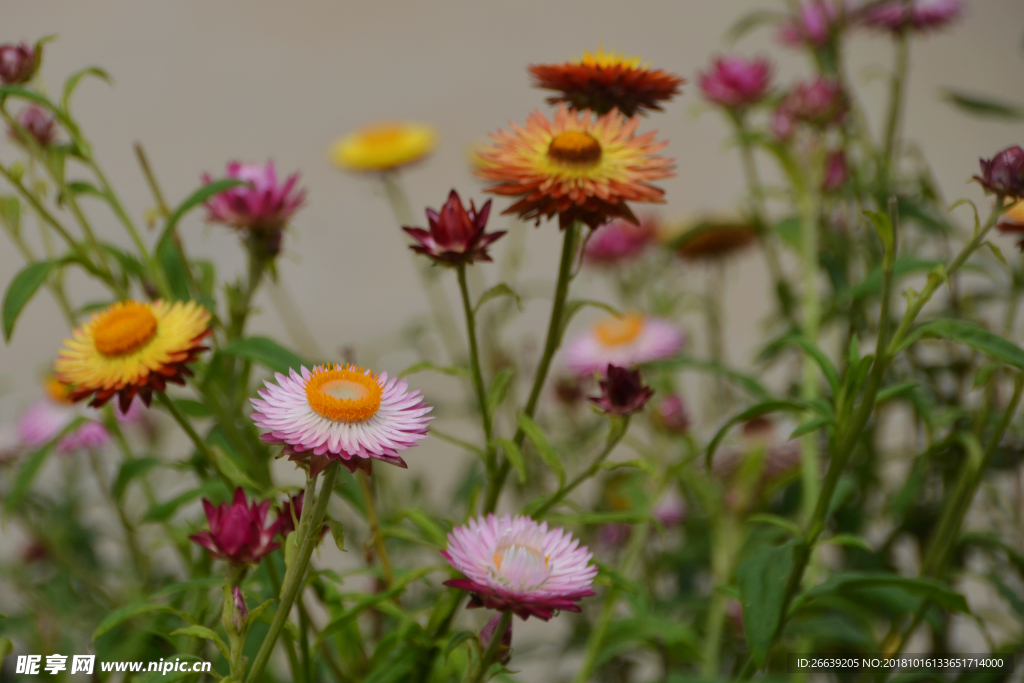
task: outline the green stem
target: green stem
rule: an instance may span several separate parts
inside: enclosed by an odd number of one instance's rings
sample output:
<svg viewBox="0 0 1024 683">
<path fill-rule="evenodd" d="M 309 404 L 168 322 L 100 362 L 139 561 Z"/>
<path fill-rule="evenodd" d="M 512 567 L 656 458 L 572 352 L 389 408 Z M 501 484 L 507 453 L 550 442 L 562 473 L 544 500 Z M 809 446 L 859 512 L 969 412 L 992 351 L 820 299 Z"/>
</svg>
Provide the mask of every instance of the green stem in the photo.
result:
<svg viewBox="0 0 1024 683">
<path fill-rule="evenodd" d="M 560 345 L 563 329 L 565 313 L 565 306 L 572 277 L 572 267 L 575 259 L 577 234 L 581 227 L 581 223 L 576 222 L 565 228 L 558 278 L 556 285 L 553 305 L 548 327 L 544 350 L 537 368 L 529 397 L 523 411 L 528 417 L 533 418 L 554 355 Z M 494 512 L 503 485 L 512 465 L 506 457 L 494 477 L 489 479 L 484 513 Z M 522 446 L 526 435 L 522 429 L 518 429 L 513 440 L 517 446 Z"/>
<path fill-rule="evenodd" d="M 284 644 L 289 664 L 289 670 L 293 681 L 300 681 L 301 666 L 295 648 L 294 640 L 286 629 L 282 634 L 282 640 Z M 276 567 L 272 558 L 268 558 L 268 560 L 265 564 L 274 591 L 274 595 L 280 595 L 282 586 L 281 580 Z"/>
<path fill-rule="evenodd" d="M 629 416 L 621 418 L 613 418 L 612 425 L 605 446 L 589 467 L 547 499 L 538 507 L 529 511 L 530 516 L 538 520 L 552 507 L 557 504 L 582 483 L 596 474 L 605 460 L 625 435 L 628 428 Z"/>
<path fill-rule="evenodd" d="M 88 448 L 88 458 L 92 469 L 100 488 L 104 495 L 115 509 L 125 534 L 126 540 L 136 573 L 142 583 L 146 583 L 147 571 L 147 565 L 144 554 L 139 547 L 135 529 L 129 520 L 120 501 L 115 498 L 112 493 L 102 469 L 98 454 L 94 448 Z"/>
<path fill-rule="evenodd" d="M 709 607 L 703 650 L 703 665 L 702 672 L 705 678 L 714 679 L 718 674 L 722 635 L 724 627 L 729 598 L 723 590 L 730 582 L 737 554 L 742 544 L 742 524 L 734 515 L 726 512 L 715 527 L 712 545 L 712 561 L 713 591 Z"/>
<path fill-rule="evenodd" d="M 496 661 L 501 643 L 504 636 L 511 624 L 513 613 L 510 611 L 504 611 L 494 632 L 487 648 L 481 656 L 477 672 L 473 679 L 473 683 L 482 683 L 487 680 L 487 674 L 492 664 Z"/>
<path fill-rule="evenodd" d="M 491 419 L 479 358 L 475 316 L 466 279 L 466 264 L 459 264 L 457 269 L 458 279 L 466 322 L 470 356 L 470 366 L 473 383 L 482 417 L 482 422 L 485 439 L 486 462 L 489 473 L 493 472 L 494 466 L 494 450 L 491 444 L 492 430 Z"/>
<path fill-rule="evenodd" d="M 892 175 L 892 168 L 895 164 L 895 156 L 898 152 L 896 143 L 905 91 L 906 77 L 909 65 L 909 41 L 905 32 L 900 32 L 895 39 L 895 62 L 894 71 L 890 85 L 890 99 L 883 146 L 883 191 L 887 191 L 887 184 Z"/>
<path fill-rule="evenodd" d="M 365 505 L 367 518 L 372 538 L 381 566 L 385 581 L 385 589 L 390 588 L 394 582 L 394 577 L 384 540 L 380 532 L 378 515 L 377 515 L 373 492 L 368 478 L 361 470 L 356 477 L 358 481 Z"/>
<path fill-rule="evenodd" d="M 186 433 L 195 447 L 220 476 L 231 490 L 234 486 L 233 482 L 222 473 L 218 465 L 217 458 L 206 441 L 198 434 L 188 419 L 178 408 L 174 401 L 163 392 L 158 392 L 158 399 L 165 407 L 179 425 Z"/>
<path fill-rule="evenodd" d="M 66 294 L 59 278 L 48 280 L 47 285 L 59 307 L 69 327 L 75 327 L 76 323 L 76 317 L 66 297 Z M 5 222 L 3 222 L 4 227 L 10 239 L 16 246 L 29 265 L 37 262 L 37 259 L 30 248 L 21 237 L 21 235 L 9 228 Z"/>
<path fill-rule="evenodd" d="M 810 179 L 806 179 L 798 189 L 798 205 L 801 223 L 802 294 L 802 333 L 810 343 L 816 344 L 819 332 L 821 311 L 818 288 L 818 256 L 819 246 L 817 198 Z M 819 467 L 816 435 L 812 433 L 805 436 L 801 441 L 801 481 L 804 521 L 809 520 L 819 493 Z M 810 401 L 818 398 L 819 387 L 818 368 L 809 354 L 804 359 L 800 395 L 803 400 Z"/>
<path fill-rule="evenodd" d="M 413 264 L 427 297 L 434 323 L 444 345 L 450 362 L 457 363 L 464 357 L 465 353 L 455 322 L 456 318 L 440 281 L 440 270 L 431 266 L 417 254 L 412 253 Z M 401 227 L 415 225 L 415 220 L 407 195 L 397 172 L 384 172 L 380 177 L 391 209 L 397 223 Z"/>
<path fill-rule="evenodd" d="M 319 542 L 328 504 L 336 482 L 340 463 L 332 462 L 325 471 L 319 494 L 313 503 L 313 492 L 315 488 L 315 477 L 310 477 L 307 482 L 303 514 L 299 524 L 296 554 L 291 565 L 287 568 L 278 608 L 267 634 L 250 668 L 246 683 L 255 683 L 261 680 L 277 640 L 289 616 L 292 607 L 304 583 L 306 571 L 315 546 Z"/>
</svg>

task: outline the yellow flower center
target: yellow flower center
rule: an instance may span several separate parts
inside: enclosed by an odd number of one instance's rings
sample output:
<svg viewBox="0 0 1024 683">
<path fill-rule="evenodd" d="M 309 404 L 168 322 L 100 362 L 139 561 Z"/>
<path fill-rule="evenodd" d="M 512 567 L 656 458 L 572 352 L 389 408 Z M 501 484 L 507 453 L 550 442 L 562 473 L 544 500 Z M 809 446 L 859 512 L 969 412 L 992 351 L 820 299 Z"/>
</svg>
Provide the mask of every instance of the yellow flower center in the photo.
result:
<svg viewBox="0 0 1024 683">
<path fill-rule="evenodd" d="M 641 314 L 631 313 L 619 318 L 614 317 L 606 319 L 594 325 L 594 333 L 603 346 L 618 346 L 630 343 L 640 334 L 644 325 L 644 318 Z"/>
<path fill-rule="evenodd" d="M 600 161 L 602 156 L 602 148 L 598 140 L 590 134 L 584 131 L 570 130 L 556 135 L 550 142 L 547 153 L 550 158 L 561 163 L 577 167 L 592 167 Z"/>
<path fill-rule="evenodd" d="M 549 564 L 550 556 L 544 556 L 540 549 L 527 545 L 516 543 L 498 546 L 492 558 L 494 562 L 496 569 L 500 570 L 503 562 L 510 558 L 515 557 L 521 558 L 521 564 L 533 570 L 538 570 L 542 568 L 547 569 Z"/>
<path fill-rule="evenodd" d="M 351 365 L 344 367 L 336 365 L 332 370 L 323 365 L 315 368 L 306 386 L 306 393 L 309 406 L 320 415 L 335 422 L 358 423 L 371 419 L 379 409 L 382 397 L 382 390 L 374 375 L 364 373 L 363 369 Z"/>
<path fill-rule="evenodd" d="M 145 346 L 156 334 L 158 322 L 149 306 L 144 303 L 130 301 L 112 307 L 105 312 L 93 328 L 93 339 L 97 350 L 101 355 L 110 358 L 128 355 Z"/>
<path fill-rule="evenodd" d="M 598 50 L 594 53 L 588 52 L 584 52 L 582 56 L 575 61 L 576 64 L 590 66 L 597 66 L 606 68 L 616 66 L 622 66 L 636 69 L 646 66 L 642 64 L 642 58 L 638 56 L 627 56 L 620 53 L 604 51 L 603 46 L 599 46 Z"/>
<path fill-rule="evenodd" d="M 71 388 L 67 385 L 61 382 L 51 375 L 45 379 L 44 387 L 47 394 L 55 403 L 62 404 L 71 404 L 70 398 Z"/>
<path fill-rule="evenodd" d="M 390 124 L 386 123 L 368 127 L 360 131 L 360 142 L 370 148 L 386 148 L 395 145 L 404 139 L 407 133 L 406 128 L 400 124 Z"/>
</svg>

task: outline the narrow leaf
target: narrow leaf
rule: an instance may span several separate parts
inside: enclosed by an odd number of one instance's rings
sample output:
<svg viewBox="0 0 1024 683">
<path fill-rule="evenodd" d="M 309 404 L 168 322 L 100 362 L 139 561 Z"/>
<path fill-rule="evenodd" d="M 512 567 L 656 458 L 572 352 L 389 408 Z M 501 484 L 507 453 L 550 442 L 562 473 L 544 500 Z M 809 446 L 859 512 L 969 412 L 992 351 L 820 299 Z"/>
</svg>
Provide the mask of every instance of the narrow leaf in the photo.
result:
<svg viewBox="0 0 1024 683">
<path fill-rule="evenodd" d="M 1012 342 L 973 323 L 962 320 L 937 320 L 921 324 L 909 334 L 897 350 L 902 351 L 922 337 L 931 337 L 945 339 L 969 346 L 1019 369 L 1024 369 L 1024 350 Z"/>
<path fill-rule="evenodd" d="M 1009 120 L 1024 120 L 1024 110 L 1021 106 L 997 100 L 989 97 L 970 94 L 948 88 L 941 91 L 943 99 L 952 104 L 963 112 L 973 116 Z"/>
<path fill-rule="evenodd" d="M 890 573 L 843 572 L 832 576 L 822 583 L 809 589 L 805 594 L 804 599 L 810 599 L 839 592 L 854 591 L 860 589 L 882 587 L 899 589 L 907 593 L 924 598 L 946 609 L 968 614 L 969 608 L 963 596 L 942 582 L 929 577 L 908 577 Z"/>
<path fill-rule="evenodd" d="M 37 291 L 45 282 L 51 271 L 59 262 L 55 261 L 43 261 L 30 264 L 20 271 L 10 283 L 5 293 L 2 314 L 4 340 L 9 343 L 16 322 L 23 309 Z"/>
<path fill-rule="evenodd" d="M 154 612 L 164 612 L 174 614 L 186 621 L 192 621 L 186 615 L 166 605 L 143 603 L 136 603 L 118 609 L 108 614 L 97 627 L 91 636 L 94 641 L 117 626 L 137 616 Z"/>
<path fill-rule="evenodd" d="M 560 487 L 564 487 L 566 482 L 566 475 L 560 458 L 541 428 L 528 416 L 524 413 L 519 413 L 519 426 L 536 448 L 539 454 L 546 464 L 557 476 Z"/>
<path fill-rule="evenodd" d="M 173 636 L 181 635 L 195 638 L 208 640 L 214 643 L 217 648 L 225 658 L 230 660 L 230 652 L 227 646 L 221 638 L 215 632 L 208 628 L 200 625 L 191 625 L 174 631 L 168 635 Z"/>
<path fill-rule="evenodd" d="M 255 362 L 264 366 L 273 371 L 287 375 L 290 369 L 298 371 L 306 364 L 298 355 L 274 341 L 268 338 L 260 336 L 253 336 L 234 341 L 220 350 L 223 353 Z"/>
<path fill-rule="evenodd" d="M 791 520 L 772 514 L 759 513 L 749 516 L 748 521 L 752 523 L 759 523 L 772 525 L 784 529 L 794 536 L 798 536 L 802 533 L 799 525 Z"/>
<path fill-rule="evenodd" d="M 345 552 L 344 541 L 344 527 L 342 523 L 336 520 L 329 518 L 325 520 L 325 524 L 329 529 L 336 545 L 339 551 Z"/>
<path fill-rule="evenodd" d="M 198 205 L 219 194 L 233 187 L 248 185 L 246 181 L 235 179 L 222 179 L 202 186 L 185 199 L 171 214 L 164 229 L 164 235 L 169 234 L 186 213 Z"/>
<path fill-rule="evenodd" d="M 581 310 L 586 307 L 591 307 L 598 308 L 607 312 L 616 317 L 622 317 L 622 313 L 617 309 L 603 302 L 592 300 L 571 300 L 565 304 L 562 324 L 560 330 L 560 338 L 565 332 L 574 316 Z"/>
<path fill-rule="evenodd" d="M 500 438 L 495 441 L 502 449 L 506 457 L 512 465 L 516 472 L 520 485 L 526 482 L 527 473 L 522 453 L 519 447 L 512 441 L 504 438 Z"/>
<path fill-rule="evenodd" d="M 781 545 L 764 548 L 742 562 L 737 568 L 735 573 L 741 596 L 743 621 L 752 655 L 759 668 L 766 661 L 769 649 L 780 623 L 784 606 L 787 580 L 793 561 L 794 540 Z"/>
<path fill-rule="evenodd" d="M 510 297 L 514 299 L 518 309 L 521 313 L 523 309 L 520 296 L 506 284 L 500 283 L 490 288 L 481 295 L 473 309 L 475 315 L 485 303 L 493 299 L 503 297 Z"/>
<path fill-rule="evenodd" d="M 60 107 L 66 115 L 69 115 L 69 110 L 70 98 L 80 81 L 87 76 L 92 76 L 103 80 L 112 85 L 112 79 L 106 71 L 98 67 L 93 66 L 82 69 L 69 76 L 65 81 L 62 94 L 60 101 Z"/>
<path fill-rule="evenodd" d="M 492 382 L 487 394 L 486 402 L 488 414 L 492 416 L 500 406 L 504 400 L 511 380 L 515 372 L 514 368 L 506 368 L 497 374 Z"/>
<path fill-rule="evenodd" d="M 459 631 L 451 635 L 443 652 L 443 657 L 445 661 L 447 661 L 451 653 L 461 645 L 467 642 L 477 641 L 478 637 L 476 633 L 465 631 Z"/>
<path fill-rule="evenodd" d="M 769 400 L 755 405 L 743 411 L 724 424 L 715 435 L 707 447 L 706 458 L 706 464 L 710 468 L 714 454 L 721 442 L 725 437 L 730 429 L 735 425 L 769 413 L 782 411 L 801 412 L 808 410 L 807 404 L 802 402 L 779 400 Z"/>
<path fill-rule="evenodd" d="M 750 376 L 739 372 L 718 363 L 684 356 L 680 356 L 675 358 L 661 361 L 656 361 L 644 364 L 643 367 L 657 370 L 690 369 L 707 372 L 720 376 L 735 383 L 754 398 L 762 400 L 769 398 L 770 394 L 757 380 Z"/>
<path fill-rule="evenodd" d="M 185 492 L 164 503 L 159 503 L 150 508 L 142 518 L 141 522 L 162 522 L 170 519 L 181 506 L 197 498 L 205 496 L 211 496 L 217 493 L 226 493 L 224 484 L 219 480 L 212 480 L 198 487 Z"/>
<path fill-rule="evenodd" d="M 111 491 L 113 497 L 117 500 L 121 500 L 129 484 L 136 478 L 141 476 L 160 463 L 157 459 L 150 457 L 134 458 L 123 462 L 119 470 Z"/>
<path fill-rule="evenodd" d="M 86 418 L 77 418 L 70 423 L 55 437 L 45 445 L 31 453 L 23 460 L 13 478 L 3 503 L 4 518 L 11 514 L 21 503 L 28 493 L 35 479 L 50 453 L 63 437 L 75 430 L 84 422 Z"/>
<path fill-rule="evenodd" d="M 830 386 L 833 396 L 838 395 L 840 387 L 840 379 L 835 366 L 829 358 L 810 340 L 800 335 L 791 335 L 778 340 L 770 345 L 760 354 L 761 358 L 770 353 L 772 349 L 789 344 L 797 345 L 810 356 L 819 367 Z"/>
<path fill-rule="evenodd" d="M 421 361 L 403 370 L 398 376 L 400 379 L 412 374 L 424 371 L 430 371 L 453 376 L 470 376 L 470 372 L 468 368 L 456 365 L 448 366 L 440 366 L 428 361 Z"/>
</svg>

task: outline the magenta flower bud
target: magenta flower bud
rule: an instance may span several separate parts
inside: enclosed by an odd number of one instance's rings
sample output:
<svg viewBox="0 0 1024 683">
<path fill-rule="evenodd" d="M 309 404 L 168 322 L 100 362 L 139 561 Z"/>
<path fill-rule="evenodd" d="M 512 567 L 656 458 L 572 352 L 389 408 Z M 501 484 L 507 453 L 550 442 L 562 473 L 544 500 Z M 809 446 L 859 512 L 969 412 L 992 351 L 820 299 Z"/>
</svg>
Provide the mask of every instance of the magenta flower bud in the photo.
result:
<svg viewBox="0 0 1024 683">
<path fill-rule="evenodd" d="M 267 525 L 266 516 L 270 504 L 269 500 L 249 505 L 241 486 L 235 490 L 233 502 L 215 506 L 204 498 L 203 503 L 210 530 L 188 536 L 191 540 L 209 550 L 214 557 L 237 564 L 256 563 L 280 546 L 272 540 L 278 532 L 278 523 Z"/>
<path fill-rule="evenodd" d="M 822 182 L 822 190 L 825 192 L 830 192 L 838 190 L 844 186 L 849 178 L 849 172 L 847 164 L 845 152 L 842 150 L 836 150 L 828 153 L 825 160 L 823 177 Z"/>
<path fill-rule="evenodd" d="M 243 595 L 239 586 L 234 586 L 232 590 L 233 602 L 233 611 L 232 618 L 234 626 L 237 632 L 241 632 L 245 621 L 248 616 L 248 612 Z"/>
<path fill-rule="evenodd" d="M 605 414 L 612 415 L 627 416 L 639 412 L 644 406 L 654 393 L 653 389 L 643 385 L 639 370 L 625 368 L 610 364 L 607 368 L 605 379 L 599 381 L 602 394 L 598 397 L 592 397 L 588 399 L 599 407 Z"/>
<path fill-rule="evenodd" d="M 446 203 L 437 213 L 431 208 L 426 208 L 429 230 L 416 227 L 402 227 L 418 244 L 409 246 L 413 251 L 428 256 L 437 264 L 450 266 L 493 261 L 486 250 L 490 245 L 504 235 L 505 231 L 486 233 L 485 229 L 491 206 L 491 200 L 487 201 L 478 212 L 471 199 L 469 211 L 465 208 L 457 192 L 453 188 Z"/>
<path fill-rule="evenodd" d="M 511 657 L 511 650 L 513 623 L 509 622 L 498 647 L 498 661 L 503 664 L 507 663 Z M 500 612 L 489 620 L 480 633 L 481 645 L 485 651 L 489 646 L 496 631 L 501 618 Z"/>
<path fill-rule="evenodd" d="M 825 78 L 818 78 L 811 82 L 800 82 L 789 93 L 781 106 L 796 120 L 822 127 L 839 122 L 845 114 L 847 108 L 845 95 L 837 81 Z"/>
<path fill-rule="evenodd" d="M 674 489 L 669 489 L 662 497 L 653 509 L 653 515 L 664 527 L 669 528 L 675 527 L 685 521 L 688 510 L 686 502 Z"/>
<path fill-rule="evenodd" d="M 205 203 L 208 221 L 222 224 L 240 230 L 244 229 L 271 234 L 282 230 L 305 200 L 305 190 L 295 190 L 298 173 L 289 176 L 282 185 L 278 181 L 273 162 L 269 160 L 265 166 L 235 162 L 228 163 L 226 178 L 242 180 L 250 184 L 233 187 L 211 198 Z M 213 180 L 209 174 L 204 174 L 203 180 L 207 185 Z M 275 246 L 279 251 L 280 245 L 279 240 Z"/>
<path fill-rule="evenodd" d="M 300 492 L 285 502 L 278 511 L 278 516 L 275 523 L 282 538 L 285 538 L 296 529 L 296 525 L 301 519 L 303 509 L 304 497 L 304 490 Z M 325 523 L 321 531 L 321 537 L 330 529 Z"/>
<path fill-rule="evenodd" d="M 707 100 L 725 107 L 736 108 L 755 104 L 763 99 L 769 91 L 771 83 L 772 69 L 770 62 L 766 59 L 761 58 L 749 60 L 735 57 L 717 57 L 708 71 L 699 74 L 698 84 Z"/>
<path fill-rule="evenodd" d="M 859 19 L 860 23 L 871 28 L 886 30 L 895 33 L 907 31 L 925 32 L 934 29 L 939 29 L 956 20 L 961 16 L 963 5 L 962 0 L 918 0 L 911 2 L 900 0 L 890 0 L 866 7 Z"/>
<path fill-rule="evenodd" d="M 658 426 L 672 433 L 684 433 L 690 430 L 692 420 L 683 397 L 679 395 L 672 394 L 659 401 L 655 415 L 655 420 Z"/>
<path fill-rule="evenodd" d="M 102 448 L 111 442 L 111 437 L 106 427 L 102 423 L 89 420 L 84 422 L 79 428 L 64 437 L 58 442 L 57 451 L 63 454 L 69 454 L 81 450 L 94 450 Z"/>
<path fill-rule="evenodd" d="M 33 77 L 36 68 L 34 50 L 27 44 L 22 42 L 17 44 L 10 43 L 0 44 L 0 82 L 9 85 L 14 85 L 26 83 Z"/>
<path fill-rule="evenodd" d="M 650 214 L 642 217 L 638 225 L 622 219 L 616 219 L 593 230 L 585 245 L 584 258 L 587 263 L 592 265 L 611 266 L 633 259 L 656 239 L 658 219 Z"/>
<path fill-rule="evenodd" d="M 980 159 L 981 175 L 976 175 L 972 178 L 978 181 L 987 192 L 1009 198 L 1024 198 L 1024 149 L 1017 145 L 1013 145 L 999 152 L 991 160 Z"/>
<path fill-rule="evenodd" d="M 813 0 L 800 5 L 799 16 L 791 18 L 782 24 L 779 33 L 780 40 L 785 44 L 792 46 L 798 46 L 821 47 L 828 43 L 839 22 L 839 14 L 835 6 L 829 0 Z"/>
<path fill-rule="evenodd" d="M 795 131 L 795 121 L 791 113 L 787 110 L 785 106 L 779 106 L 773 111 L 769 124 L 769 128 L 773 136 L 782 141 L 787 141 L 791 139 Z"/>
<path fill-rule="evenodd" d="M 20 111 L 16 118 L 17 122 L 24 130 L 29 135 L 38 143 L 40 147 L 46 148 L 52 143 L 56 135 L 56 123 L 55 118 L 36 105 L 30 105 Z M 21 142 L 19 132 L 13 128 L 8 128 L 8 137 L 17 142 Z"/>
</svg>

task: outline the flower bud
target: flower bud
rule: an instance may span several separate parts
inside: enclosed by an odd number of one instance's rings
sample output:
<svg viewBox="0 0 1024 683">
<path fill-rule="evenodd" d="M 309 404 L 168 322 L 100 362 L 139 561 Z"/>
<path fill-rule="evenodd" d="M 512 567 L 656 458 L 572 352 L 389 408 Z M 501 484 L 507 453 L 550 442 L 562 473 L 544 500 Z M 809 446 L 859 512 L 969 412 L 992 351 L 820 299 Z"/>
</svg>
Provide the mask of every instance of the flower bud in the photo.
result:
<svg viewBox="0 0 1024 683">
<path fill-rule="evenodd" d="M 14 85 L 26 83 L 32 78 L 36 67 L 34 50 L 27 44 L 22 42 L 17 44 L 10 43 L 0 44 L 0 82 L 9 85 Z"/>
<path fill-rule="evenodd" d="M 979 182 L 987 192 L 1009 198 L 1024 198 L 1024 150 L 1018 145 L 1014 145 L 999 152 L 991 159 L 980 159 L 981 175 L 976 175 L 972 177 Z"/>
<path fill-rule="evenodd" d="M 244 598 L 239 586 L 234 586 L 232 591 L 233 601 L 233 608 L 232 619 L 236 631 L 241 632 L 248 615 L 248 611 L 245 603 Z"/>
<path fill-rule="evenodd" d="M 839 27 L 839 17 L 836 7 L 828 0 L 813 0 L 810 2 L 802 3 L 799 8 L 799 16 L 792 17 L 781 26 L 779 34 L 780 39 L 785 45 L 798 46 L 821 47 L 828 43 L 833 33 Z"/>
<path fill-rule="evenodd" d="M 628 416 L 640 411 L 654 393 L 653 389 L 643 385 L 639 370 L 632 370 L 608 364 L 606 378 L 599 382 L 602 393 L 601 397 L 593 397 L 589 399 L 608 415 Z"/>
<path fill-rule="evenodd" d="M 700 74 L 698 84 L 707 100 L 725 107 L 734 108 L 755 104 L 763 99 L 768 92 L 771 82 L 771 64 L 765 59 L 753 59 L 748 61 L 738 57 L 719 57 L 713 63 L 711 69 Z"/>
<path fill-rule="evenodd" d="M 821 127 L 840 122 L 847 110 L 846 98 L 838 81 L 826 78 L 818 78 L 813 81 L 798 83 L 789 93 L 781 106 L 785 108 L 794 119 Z"/>
<path fill-rule="evenodd" d="M 688 409 L 682 396 L 674 394 L 666 397 L 658 404 L 654 417 L 655 424 L 668 432 L 681 434 L 689 431 L 692 421 Z"/>
<path fill-rule="evenodd" d="M 488 262 L 492 260 L 487 250 L 488 246 L 504 235 L 506 231 L 485 232 L 492 201 L 487 201 L 478 211 L 471 199 L 468 212 L 457 192 L 452 189 L 446 202 L 438 212 L 426 208 L 429 229 L 414 227 L 403 227 L 404 231 L 419 243 L 409 247 L 415 252 L 428 256 L 435 264 L 453 266 L 478 262 Z"/>
<path fill-rule="evenodd" d="M 849 177 L 849 173 L 844 150 L 836 150 L 828 153 L 825 160 L 823 177 L 822 182 L 822 190 L 825 192 L 832 192 L 841 189 L 846 183 Z"/>
<path fill-rule="evenodd" d="M 20 111 L 16 118 L 17 122 L 26 133 L 33 138 L 40 147 L 46 148 L 52 143 L 56 135 L 56 123 L 55 118 L 36 105 L 31 105 Z M 22 142 L 21 132 L 12 127 L 8 131 L 8 137 L 17 142 Z"/>
<path fill-rule="evenodd" d="M 498 647 L 498 656 L 497 661 L 503 664 L 507 663 L 511 657 L 512 632 L 513 628 L 511 620 L 503 635 L 500 643 Z M 489 646 L 501 619 L 502 613 L 500 612 L 491 619 L 488 622 L 480 632 L 480 639 L 482 647 L 486 650 Z"/>
</svg>

